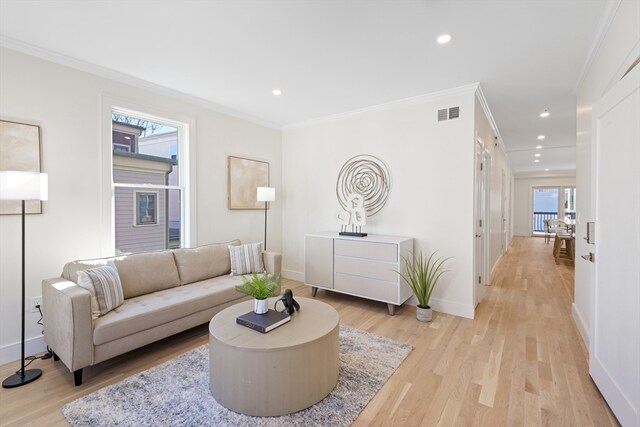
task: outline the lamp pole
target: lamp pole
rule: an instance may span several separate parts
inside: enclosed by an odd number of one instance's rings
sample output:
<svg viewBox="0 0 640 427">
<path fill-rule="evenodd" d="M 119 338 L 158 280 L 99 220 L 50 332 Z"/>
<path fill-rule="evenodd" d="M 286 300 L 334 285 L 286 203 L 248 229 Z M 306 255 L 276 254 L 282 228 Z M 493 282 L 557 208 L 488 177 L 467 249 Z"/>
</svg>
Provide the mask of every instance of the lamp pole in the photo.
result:
<svg viewBox="0 0 640 427">
<path fill-rule="evenodd" d="M 48 179 L 46 174 L 40 173 L 16 171 L 2 171 L 0 174 L 0 199 L 5 200 L 21 200 L 21 240 L 22 245 L 21 252 L 22 257 L 21 272 L 21 348 L 21 366 L 20 370 L 5 379 L 2 383 L 2 388 L 12 388 L 21 386 L 29 383 L 39 378 L 42 374 L 42 370 L 38 369 L 33 369 L 25 370 L 25 314 L 26 296 L 25 239 L 26 229 L 25 224 L 26 200 L 48 200 L 48 194 L 47 188 L 48 184 Z"/>
<path fill-rule="evenodd" d="M 267 246 L 267 215 L 268 203 L 266 200 L 264 203 L 265 207 L 264 210 L 265 214 L 265 218 L 264 237 L 264 249 L 266 252 Z"/>
<path fill-rule="evenodd" d="M 271 187 L 257 187 L 257 192 L 256 194 L 258 202 L 264 202 L 265 221 L 264 236 L 264 249 L 266 252 L 267 246 L 266 247 L 267 238 L 267 218 L 268 202 L 271 202 L 275 200 L 275 188 Z"/>
</svg>

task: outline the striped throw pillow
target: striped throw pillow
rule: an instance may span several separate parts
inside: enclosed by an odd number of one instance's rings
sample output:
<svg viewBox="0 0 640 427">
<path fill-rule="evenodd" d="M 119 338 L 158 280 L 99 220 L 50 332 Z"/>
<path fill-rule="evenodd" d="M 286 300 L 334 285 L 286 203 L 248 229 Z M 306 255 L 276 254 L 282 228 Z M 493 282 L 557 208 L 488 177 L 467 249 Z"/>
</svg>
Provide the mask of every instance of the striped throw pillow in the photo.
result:
<svg viewBox="0 0 640 427">
<path fill-rule="evenodd" d="M 94 319 L 109 312 L 120 305 L 124 302 L 124 297 L 121 283 L 117 269 L 113 262 L 110 261 L 104 266 L 78 272 L 78 285 L 88 290 L 91 294 L 92 315 Z"/>
<path fill-rule="evenodd" d="M 231 275 L 240 275 L 254 273 L 263 273 L 265 270 L 262 258 L 261 242 L 257 243 L 234 246 L 230 245 L 229 247 L 231 263 Z"/>
</svg>

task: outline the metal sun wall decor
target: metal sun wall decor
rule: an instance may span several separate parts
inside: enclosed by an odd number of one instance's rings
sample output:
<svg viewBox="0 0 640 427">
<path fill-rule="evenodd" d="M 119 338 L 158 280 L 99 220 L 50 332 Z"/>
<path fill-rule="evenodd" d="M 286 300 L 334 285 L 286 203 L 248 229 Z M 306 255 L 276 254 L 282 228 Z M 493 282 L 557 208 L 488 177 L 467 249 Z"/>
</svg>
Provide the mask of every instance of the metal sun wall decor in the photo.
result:
<svg viewBox="0 0 640 427">
<path fill-rule="evenodd" d="M 367 233 L 362 233 L 361 227 L 366 224 L 366 216 L 372 216 L 381 210 L 388 198 L 390 189 L 390 175 L 386 164 L 378 158 L 370 155 L 359 155 L 348 159 L 339 172 L 336 187 L 336 193 L 338 200 L 344 211 L 338 213 L 338 218 L 341 224 L 340 234 L 360 237 L 364 237 Z"/>
</svg>

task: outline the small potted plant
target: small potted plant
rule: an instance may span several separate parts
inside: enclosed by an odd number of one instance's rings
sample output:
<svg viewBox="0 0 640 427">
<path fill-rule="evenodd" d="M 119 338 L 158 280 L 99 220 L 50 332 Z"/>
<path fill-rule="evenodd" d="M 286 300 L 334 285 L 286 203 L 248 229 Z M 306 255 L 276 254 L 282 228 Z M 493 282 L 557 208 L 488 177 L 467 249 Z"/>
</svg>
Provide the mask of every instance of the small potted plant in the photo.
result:
<svg viewBox="0 0 640 427">
<path fill-rule="evenodd" d="M 254 298 L 254 312 L 257 314 L 264 314 L 268 312 L 267 298 L 270 297 L 275 296 L 275 291 L 278 286 L 279 280 L 279 276 L 270 276 L 266 271 L 263 275 L 259 275 L 256 273 L 252 273 L 251 279 L 247 279 L 246 276 L 242 276 L 243 281 L 244 283 L 235 287 L 237 291 L 243 294 L 251 296 Z"/>
<path fill-rule="evenodd" d="M 427 258 L 423 257 L 421 252 L 418 257 L 413 254 L 408 258 L 402 256 L 403 261 L 406 268 L 406 274 L 398 272 L 411 288 L 418 301 L 418 305 L 416 308 L 416 319 L 423 322 L 428 322 L 432 320 L 432 312 L 429 303 L 432 293 L 439 279 L 444 273 L 449 271 L 444 269 L 444 263 L 452 257 L 436 257 L 437 251 L 435 251 Z"/>
</svg>

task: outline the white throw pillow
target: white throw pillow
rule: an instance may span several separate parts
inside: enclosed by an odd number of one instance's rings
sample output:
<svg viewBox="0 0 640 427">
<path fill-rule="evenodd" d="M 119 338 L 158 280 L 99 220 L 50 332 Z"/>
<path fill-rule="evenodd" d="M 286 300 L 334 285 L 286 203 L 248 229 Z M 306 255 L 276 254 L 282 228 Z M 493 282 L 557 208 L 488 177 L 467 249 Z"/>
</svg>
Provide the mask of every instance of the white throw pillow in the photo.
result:
<svg viewBox="0 0 640 427">
<path fill-rule="evenodd" d="M 262 257 L 262 242 L 257 243 L 234 246 L 229 246 L 231 266 L 231 275 L 241 275 L 253 273 L 263 273 L 265 270 Z"/>
<path fill-rule="evenodd" d="M 88 290 L 91 294 L 92 315 L 94 320 L 121 305 L 124 301 L 122 286 L 117 269 L 112 261 L 108 261 L 107 265 L 91 269 L 78 272 L 78 285 Z"/>
</svg>

